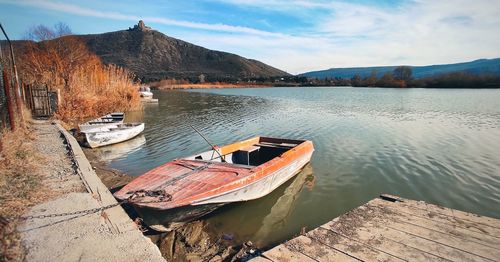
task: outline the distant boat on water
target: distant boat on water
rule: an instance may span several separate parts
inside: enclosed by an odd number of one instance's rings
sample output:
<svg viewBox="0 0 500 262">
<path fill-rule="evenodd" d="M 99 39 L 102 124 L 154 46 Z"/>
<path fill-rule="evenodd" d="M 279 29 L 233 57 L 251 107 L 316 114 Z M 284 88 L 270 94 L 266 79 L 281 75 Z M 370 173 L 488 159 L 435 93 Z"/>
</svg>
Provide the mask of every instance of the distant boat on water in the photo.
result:
<svg viewBox="0 0 500 262">
<path fill-rule="evenodd" d="M 151 91 L 150 87 L 146 86 L 141 86 L 139 89 L 139 91 L 141 98 L 148 99 L 152 99 L 153 97 L 153 93 Z"/>
<path fill-rule="evenodd" d="M 208 213 L 225 204 L 241 201 L 246 201 L 259 198 L 268 194 L 297 174 L 310 160 L 314 149 L 312 141 L 262 137 L 256 137 L 221 147 L 215 147 L 209 151 L 192 156 L 171 161 L 152 170 L 137 178 L 114 194 L 116 198 L 123 200 L 128 199 L 146 223 L 152 228 L 159 231 L 169 231 L 185 223 Z"/>
</svg>

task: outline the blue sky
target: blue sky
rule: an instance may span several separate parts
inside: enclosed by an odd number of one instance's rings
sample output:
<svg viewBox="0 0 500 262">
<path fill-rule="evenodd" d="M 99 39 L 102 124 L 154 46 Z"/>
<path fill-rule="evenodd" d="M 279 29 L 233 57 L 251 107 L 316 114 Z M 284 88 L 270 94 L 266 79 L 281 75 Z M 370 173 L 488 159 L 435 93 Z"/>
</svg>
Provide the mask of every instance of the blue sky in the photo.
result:
<svg viewBox="0 0 500 262">
<path fill-rule="evenodd" d="M 131 1 L 127 0 L 117 1 L 0 0 L 0 21 L 13 39 L 20 39 L 29 26 L 40 24 L 52 25 L 58 22 L 67 23 L 76 34 L 88 34 L 122 30 L 134 25 L 140 18 L 153 28 L 168 35 L 212 49 L 235 53 L 250 58 L 257 59 L 291 73 L 297 73 L 334 67 L 390 65 L 408 64 L 413 65 L 426 65 L 467 61 L 482 58 L 500 57 L 500 0 L 447 0 L 381 1 L 361 0 L 354 1 L 298 0 L 265 0 Z"/>
</svg>

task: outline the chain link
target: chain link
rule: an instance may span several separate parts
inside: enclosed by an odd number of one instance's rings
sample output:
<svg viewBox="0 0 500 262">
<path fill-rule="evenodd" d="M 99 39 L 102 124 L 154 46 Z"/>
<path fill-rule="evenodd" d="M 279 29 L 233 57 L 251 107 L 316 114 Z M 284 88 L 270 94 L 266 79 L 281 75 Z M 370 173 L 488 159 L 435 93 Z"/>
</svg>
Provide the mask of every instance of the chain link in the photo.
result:
<svg viewBox="0 0 500 262">
<path fill-rule="evenodd" d="M 132 193 L 130 197 L 124 200 L 108 205 L 96 208 L 71 212 L 58 213 L 50 214 L 34 215 L 24 216 L 18 217 L 18 219 L 23 220 L 36 219 L 51 218 L 56 217 L 77 215 L 81 214 L 88 215 L 92 214 L 109 209 L 122 204 L 129 203 L 154 203 L 167 202 L 172 200 L 172 196 L 167 193 L 159 191 L 145 191 L 141 190 Z M 158 200 L 146 201 L 137 201 L 134 199 L 143 197 L 145 196 L 152 197 L 158 197 Z"/>
<path fill-rule="evenodd" d="M 68 212 L 52 214 L 32 215 L 28 216 L 24 216 L 20 217 L 21 220 L 38 219 L 49 218 L 65 216 L 69 216 L 83 214 L 87 215 L 92 214 L 109 209 L 122 204 L 128 201 L 129 200 L 126 200 L 119 202 L 105 206 L 86 210 L 75 211 L 73 212 Z"/>
</svg>

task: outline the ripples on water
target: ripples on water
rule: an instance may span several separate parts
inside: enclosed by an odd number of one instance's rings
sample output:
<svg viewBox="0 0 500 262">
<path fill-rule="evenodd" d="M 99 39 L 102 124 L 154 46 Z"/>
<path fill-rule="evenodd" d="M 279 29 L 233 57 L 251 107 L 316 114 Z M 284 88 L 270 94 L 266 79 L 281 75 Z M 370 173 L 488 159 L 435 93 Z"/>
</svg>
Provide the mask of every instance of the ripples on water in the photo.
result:
<svg viewBox="0 0 500 262">
<path fill-rule="evenodd" d="M 226 89 L 156 92 L 154 96 L 160 100 L 159 105 L 147 105 L 143 111 L 127 113 L 127 120 L 143 121 L 147 124 L 144 136 L 108 150 L 118 154 L 104 154 L 111 166 L 137 176 L 152 168 L 178 157 L 190 155 L 208 149 L 204 141 L 192 131 L 188 124 L 196 126 L 214 142 L 221 145 L 258 135 L 308 139 L 313 140 L 316 149 L 311 164 L 303 173 L 268 196 L 258 200 L 226 206 L 207 218 L 214 231 L 233 233 L 237 238 L 265 245 L 289 238 L 298 233 L 302 227 L 312 228 L 366 202 L 383 192 L 430 202 L 453 208 L 500 218 L 500 97 L 500 90 L 371 89 L 367 88 L 269 88 L 265 89 Z"/>
</svg>

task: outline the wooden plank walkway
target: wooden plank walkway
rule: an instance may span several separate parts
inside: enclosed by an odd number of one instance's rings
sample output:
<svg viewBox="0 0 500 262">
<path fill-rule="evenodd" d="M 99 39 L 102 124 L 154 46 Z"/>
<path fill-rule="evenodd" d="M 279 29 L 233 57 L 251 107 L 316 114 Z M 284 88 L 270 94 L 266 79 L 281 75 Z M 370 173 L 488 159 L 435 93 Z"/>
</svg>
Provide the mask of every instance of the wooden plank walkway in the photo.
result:
<svg viewBox="0 0 500 262">
<path fill-rule="evenodd" d="M 275 247 L 265 252 L 259 257 L 253 260 L 257 261 L 387 261 L 500 261 L 500 220 L 433 205 L 424 202 L 405 199 L 395 196 L 383 195 L 307 233 Z"/>
</svg>

